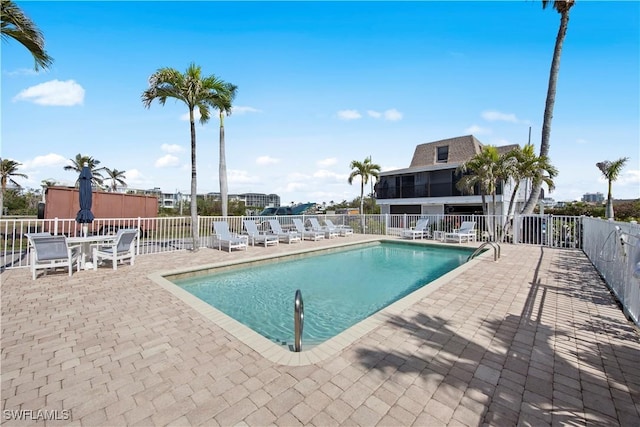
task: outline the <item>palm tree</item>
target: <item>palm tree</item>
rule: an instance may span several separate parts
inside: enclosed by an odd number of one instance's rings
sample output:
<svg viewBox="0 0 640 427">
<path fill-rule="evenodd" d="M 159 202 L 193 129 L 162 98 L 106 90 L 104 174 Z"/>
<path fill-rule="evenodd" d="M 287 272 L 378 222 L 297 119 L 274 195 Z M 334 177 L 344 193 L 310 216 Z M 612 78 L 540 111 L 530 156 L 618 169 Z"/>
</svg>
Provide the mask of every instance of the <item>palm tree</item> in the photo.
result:
<svg viewBox="0 0 640 427">
<path fill-rule="evenodd" d="M 219 111 L 220 126 L 219 135 L 219 175 L 221 203 L 222 216 L 227 216 L 228 210 L 228 189 L 226 165 L 225 143 L 224 120 L 225 115 L 230 115 L 232 111 L 232 103 L 236 95 L 237 90 L 237 86 L 229 83 L 224 83 L 225 90 L 219 93 L 214 105 Z"/>
<path fill-rule="evenodd" d="M 78 177 L 76 180 L 76 187 L 79 183 L 79 176 L 85 164 L 88 166 L 92 174 L 92 185 L 96 186 L 98 187 L 102 185 L 104 179 L 100 172 L 106 169 L 103 167 L 97 167 L 101 162 L 97 160 L 90 156 L 86 156 L 79 153 L 72 159 L 68 159 L 72 164 L 64 166 L 64 170 L 69 171 L 73 171 L 77 173 Z"/>
<path fill-rule="evenodd" d="M 105 171 L 108 177 L 106 179 L 110 180 L 110 184 L 109 189 L 113 192 L 117 191 L 117 185 L 124 187 L 128 186 L 124 180 L 125 178 L 126 180 L 125 171 L 121 171 L 114 169 L 104 168 Z"/>
<path fill-rule="evenodd" d="M 478 186 L 480 191 L 482 200 L 483 214 L 488 216 L 488 204 L 486 201 L 486 195 L 492 195 L 492 214 L 494 219 L 488 227 L 492 232 L 492 236 L 496 236 L 496 224 L 495 217 L 497 209 L 496 196 L 498 183 L 503 180 L 506 175 L 504 163 L 504 158 L 500 156 L 499 152 L 495 146 L 484 146 L 481 151 L 469 160 L 458 167 L 456 172 L 464 174 L 456 184 L 459 190 L 473 193 L 474 189 Z"/>
<path fill-rule="evenodd" d="M 540 157 L 535 154 L 535 150 L 533 144 L 527 144 L 522 148 L 518 147 L 505 154 L 505 163 L 507 175 L 506 179 L 510 178 L 514 180 L 514 185 L 507 213 L 509 218 L 514 214 L 516 197 L 522 181 L 533 179 L 541 173 L 540 180 L 547 185 L 550 191 L 554 191 L 555 185 L 553 179 L 558 175 L 558 170 L 552 165 L 546 157 Z"/>
<path fill-rule="evenodd" d="M 0 195 L 0 216 L 3 216 L 4 206 L 3 207 L 4 196 L 8 182 L 18 186 L 20 185 L 12 178 L 17 177 L 24 178 L 28 178 L 27 174 L 19 173 L 17 168 L 23 164 L 10 159 L 2 159 L 0 162 L 0 184 L 1 188 Z"/>
<path fill-rule="evenodd" d="M 617 180 L 623 167 L 629 158 L 625 157 L 612 162 L 613 161 L 605 161 L 597 163 L 596 166 L 599 168 L 603 175 L 608 181 L 608 192 L 606 210 L 606 215 L 607 219 L 614 219 L 614 214 L 612 192 L 612 182 Z"/>
<path fill-rule="evenodd" d="M 456 185 L 459 190 L 473 194 L 475 188 L 479 187 L 480 193 L 482 197 L 483 213 L 488 215 L 488 205 L 486 202 L 486 195 L 493 195 L 493 213 L 495 216 L 496 208 L 496 204 L 495 197 L 497 189 L 497 184 L 502 175 L 499 152 L 495 146 L 484 146 L 480 152 L 457 168 L 456 172 L 463 174 Z"/>
<path fill-rule="evenodd" d="M 364 215 L 364 187 L 369 181 L 373 177 L 377 178 L 381 169 L 380 165 L 372 163 L 371 157 L 369 156 L 362 162 L 355 160 L 351 161 L 350 167 L 352 171 L 349 176 L 348 183 L 351 184 L 355 178 L 359 176 L 361 181 L 360 191 L 361 189 L 360 200 L 360 213 Z"/>
<path fill-rule="evenodd" d="M 146 108 L 150 108 L 153 101 L 157 99 L 160 104 L 164 105 L 169 97 L 170 98 L 184 102 L 189 110 L 191 145 L 191 223 L 193 242 L 193 250 L 197 252 L 199 245 L 198 227 L 197 220 L 197 184 L 196 161 L 196 136 L 194 111 L 197 107 L 200 114 L 200 124 L 206 124 L 210 118 L 210 109 L 218 107 L 220 95 L 227 90 L 226 83 L 212 75 L 203 77 L 201 67 L 191 63 L 184 74 L 172 68 L 161 68 L 149 77 L 149 88 L 142 93 L 142 102 Z"/>
<path fill-rule="evenodd" d="M 548 158 L 549 154 L 551 126 L 555 101 L 556 89 L 559 72 L 560 62 L 563 44 L 568 26 L 570 9 L 575 4 L 575 0 L 557 0 L 553 2 L 553 7 L 560 15 L 560 24 L 555 44 L 551 66 L 546 99 L 542 130 L 540 152 L 540 158 Z M 538 199 L 542 185 L 542 174 L 538 174 L 537 178 L 534 178 L 531 192 L 522 213 L 528 214 L 532 213 Z M 551 2 L 548 0 L 542 0 L 543 10 Z"/>
<path fill-rule="evenodd" d="M 47 69 L 53 63 L 53 59 L 48 55 L 44 49 L 44 38 L 42 33 L 36 26 L 12 0 L 2 0 L 0 6 L 1 34 L 3 42 L 8 38 L 12 38 L 27 48 L 32 55 L 35 61 L 35 69 L 37 72 L 40 68 Z"/>
</svg>

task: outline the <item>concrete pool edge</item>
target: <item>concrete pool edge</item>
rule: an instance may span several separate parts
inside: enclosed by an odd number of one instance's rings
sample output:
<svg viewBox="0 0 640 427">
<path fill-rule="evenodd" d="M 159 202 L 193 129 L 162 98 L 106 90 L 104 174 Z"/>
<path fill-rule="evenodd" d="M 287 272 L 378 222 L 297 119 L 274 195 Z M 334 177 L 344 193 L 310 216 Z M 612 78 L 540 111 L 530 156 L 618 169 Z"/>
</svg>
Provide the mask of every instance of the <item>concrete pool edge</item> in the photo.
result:
<svg viewBox="0 0 640 427">
<path fill-rule="evenodd" d="M 267 255 L 194 267 L 154 273 L 147 275 L 149 279 L 169 292 L 189 306 L 271 362 L 287 366 L 301 366 L 312 365 L 333 356 L 360 339 L 393 316 L 398 315 L 408 308 L 453 279 L 479 262 L 479 258 L 484 258 L 485 253 L 447 273 L 425 286 L 415 291 L 313 348 L 299 352 L 293 352 L 261 335 L 255 331 L 198 298 L 167 279 L 167 277 L 186 277 L 217 269 L 270 261 L 277 258 L 303 256 L 315 252 L 323 252 L 357 246 L 387 242 L 396 243 L 400 242 L 411 245 L 427 245 L 453 247 L 449 245 L 442 245 L 428 241 L 417 242 L 387 238 L 374 238 L 366 241 L 340 243 L 329 247 L 306 249 L 284 254 Z"/>
</svg>

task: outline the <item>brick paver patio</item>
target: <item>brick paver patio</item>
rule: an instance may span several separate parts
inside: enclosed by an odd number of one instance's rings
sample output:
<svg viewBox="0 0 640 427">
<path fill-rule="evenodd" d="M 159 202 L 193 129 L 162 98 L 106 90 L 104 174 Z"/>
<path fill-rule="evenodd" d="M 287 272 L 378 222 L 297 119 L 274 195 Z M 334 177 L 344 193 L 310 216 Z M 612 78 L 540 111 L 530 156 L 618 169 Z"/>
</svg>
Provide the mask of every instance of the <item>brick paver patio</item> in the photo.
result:
<svg viewBox="0 0 640 427">
<path fill-rule="evenodd" d="M 387 316 L 384 322 L 337 354 L 310 366 L 282 366 L 267 359 L 148 278 L 150 273 L 260 255 L 335 244 L 340 239 L 267 248 L 252 247 L 245 253 L 228 253 L 210 249 L 137 257 L 135 266 L 82 271 L 68 278 L 66 273 L 49 274 L 32 282 L 28 268 L 2 272 L 1 355 L 3 425 L 311 425 L 454 426 L 505 425 L 640 425 L 640 342 L 638 329 L 627 321 L 582 251 L 503 245 L 501 261 L 494 263 L 489 252 L 465 272 L 400 313 Z M 48 421 L 36 420 L 39 410 L 68 420 Z M 360 235 L 348 239 L 368 239 Z"/>
</svg>

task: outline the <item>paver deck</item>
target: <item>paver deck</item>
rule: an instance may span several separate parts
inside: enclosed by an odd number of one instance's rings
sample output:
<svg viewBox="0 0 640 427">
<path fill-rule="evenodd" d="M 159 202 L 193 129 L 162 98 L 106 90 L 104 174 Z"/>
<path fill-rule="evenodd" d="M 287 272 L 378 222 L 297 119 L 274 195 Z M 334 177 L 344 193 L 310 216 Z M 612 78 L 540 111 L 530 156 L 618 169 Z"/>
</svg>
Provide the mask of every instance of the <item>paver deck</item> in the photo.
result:
<svg viewBox="0 0 640 427">
<path fill-rule="evenodd" d="M 336 354 L 309 366 L 286 366 L 269 360 L 148 278 L 150 273 L 335 244 L 345 239 L 367 240 L 366 235 L 353 237 L 272 247 L 251 247 L 245 252 L 226 253 L 214 249 L 140 256 L 135 265 L 78 272 L 71 279 L 64 273 L 50 274 L 32 281 L 28 269 L 8 270 L 1 274 L 1 361 L 2 425 L 312 425 L 451 426 L 510 425 L 612 425 L 633 426 L 640 425 L 640 341 L 638 328 L 628 322 L 584 254 L 576 250 L 504 245 L 497 264 L 488 252 L 458 276 L 398 313 L 390 314 L 380 324 Z M 70 419 L 44 422 L 46 416 Z"/>
</svg>

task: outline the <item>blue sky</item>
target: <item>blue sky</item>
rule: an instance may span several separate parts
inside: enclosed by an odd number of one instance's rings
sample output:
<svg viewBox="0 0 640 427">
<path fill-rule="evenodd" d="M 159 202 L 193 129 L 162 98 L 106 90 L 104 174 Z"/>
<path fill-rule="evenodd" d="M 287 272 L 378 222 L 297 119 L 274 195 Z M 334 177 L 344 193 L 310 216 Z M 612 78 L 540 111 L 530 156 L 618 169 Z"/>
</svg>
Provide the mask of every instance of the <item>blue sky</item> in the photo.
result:
<svg viewBox="0 0 640 427">
<path fill-rule="evenodd" d="M 171 101 L 145 109 L 139 97 L 148 86 L 148 77 L 160 67 L 172 67 L 184 72 L 191 61 L 201 66 L 205 74 L 213 74 L 239 87 L 233 114 L 225 120 L 229 193 L 255 192 L 280 194 L 283 203 L 351 200 L 359 195 L 359 184 L 348 185 L 349 163 L 369 156 L 385 170 L 409 167 L 416 144 L 473 133 L 485 145 L 526 144 L 531 126 L 531 140 L 538 150 L 551 59 L 560 17 L 552 8 L 542 9 L 540 0 L 502 2 L 178 2 L 17 2 L 45 35 L 47 52 L 56 60 L 49 71 L 34 73 L 32 59 L 23 47 L 10 40 L 2 43 L 2 157 L 18 160 L 29 179 L 18 179 L 23 186 L 37 188 L 45 178 L 73 184 L 77 176 L 62 169 L 78 153 L 95 157 L 104 166 L 124 171 L 130 187 L 190 192 L 190 141 L 186 105 Z M 550 158 L 560 173 L 552 197 L 558 200 L 579 200 L 584 192 L 608 192 L 595 163 L 629 156 L 627 166 L 613 188 L 615 198 L 640 198 L 640 2 L 595 2 L 578 0 L 572 11 L 562 57 L 552 129 Z M 197 127 L 198 193 L 218 191 L 218 121 Z"/>
</svg>

